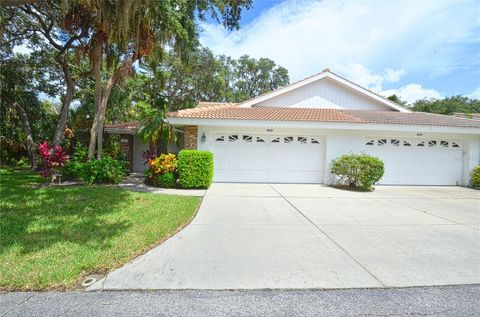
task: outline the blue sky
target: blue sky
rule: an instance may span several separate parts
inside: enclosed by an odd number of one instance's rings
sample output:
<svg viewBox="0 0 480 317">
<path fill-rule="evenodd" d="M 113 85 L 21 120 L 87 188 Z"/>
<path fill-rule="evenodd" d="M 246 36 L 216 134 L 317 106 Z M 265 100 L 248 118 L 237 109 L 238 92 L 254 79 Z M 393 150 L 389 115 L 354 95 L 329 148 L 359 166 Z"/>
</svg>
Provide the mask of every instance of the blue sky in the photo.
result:
<svg viewBox="0 0 480 317">
<path fill-rule="evenodd" d="M 423 98 L 439 98 L 458 94 L 480 98 L 480 1 L 445 0 L 387 1 L 334 0 L 314 1 L 278 1 L 260 0 L 253 3 L 254 7 L 243 14 L 240 31 L 228 31 L 210 21 L 202 23 L 201 43 L 217 53 L 236 57 L 245 54 L 255 57 L 268 57 L 289 70 L 292 82 L 316 73 L 328 67 L 335 72 L 384 95 L 397 94 L 409 102 Z"/>
</svg>

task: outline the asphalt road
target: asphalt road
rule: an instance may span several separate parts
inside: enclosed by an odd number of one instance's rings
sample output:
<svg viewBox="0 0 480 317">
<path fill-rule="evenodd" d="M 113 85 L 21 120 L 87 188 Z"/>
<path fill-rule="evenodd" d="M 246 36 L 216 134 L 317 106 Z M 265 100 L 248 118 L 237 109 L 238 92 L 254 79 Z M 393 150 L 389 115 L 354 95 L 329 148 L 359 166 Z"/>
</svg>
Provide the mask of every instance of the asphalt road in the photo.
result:
<svg viewBox="0 0 480 317">
<path fill-rule="evenodd" d="M 226 291 L 192 290 L 178 291 L 132 291 L 74 292 L 6 293 L 0 295 L 0 316 L 480 316 L 480 284 L 474 285 L 385 289 L 312 290 L 274 290 Z"/>
</svg>

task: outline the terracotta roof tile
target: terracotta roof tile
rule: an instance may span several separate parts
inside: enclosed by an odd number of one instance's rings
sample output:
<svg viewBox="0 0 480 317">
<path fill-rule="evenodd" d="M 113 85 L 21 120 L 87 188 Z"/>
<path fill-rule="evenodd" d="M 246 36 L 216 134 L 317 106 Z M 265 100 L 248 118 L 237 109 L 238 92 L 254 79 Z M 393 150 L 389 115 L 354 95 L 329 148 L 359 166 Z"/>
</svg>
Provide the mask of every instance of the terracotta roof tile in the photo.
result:
<svg viewBox="0 0 480 317">
<path fill-rule="evenodd" d="M 138 122 L 122 122 L 118 123 L 108 124 L 104 125 L 104 128 L 108 130 L 109 129 L 118 129 L 135 130 L 139 128 L 140 127 L 140 123 Z"/>
<path fill-rule="evenodd" d="M 361 120 L 340 111 L 332 109 L 297 108 L 263 107 L 243 108 L 237 107 L 223 107 L 225 108 L 205 109 L 201 110 L 197 109 L 192 109 L 189 111 L 180 111 L 167 114 L 171 118 L 175 117 L 186 118 L 211 119 L 248 120 L 284 121 L 328 122 L 341 122 L 360 123 Z"/>
<path fill-rule="evenodd" d="M 469 119 L 437 114 L 420 112 L 413 112 L 409 113 L 389 111 L 376 111 L 354 110 L 342 110 L 342 111 L 362 120 L 367 123 L 380 124 L 418 125 L 435 126 L 458 127 L 480 128 L 480 120 Z"/>
<path fill-rule="evenodd" d="M 166 117 L 173 118 L 214 119 L 233 120 L 254 120 L 277 121 L 331 122 L 363 124 L 385 124 L 408 125 L 438 126 L 453 127 L 480 128 L 480 120 L 465 119 L 442 115 L 416 112 L 408 113 L 392 111 L 345 110 L 309 108 L 264 107 L 256 107 L 246 108 L 236 107 L 236 104 L 223 104 L 219 106 L 213 106 L 206 108 L 196 108 L 168 113 Z"/>
</svg>

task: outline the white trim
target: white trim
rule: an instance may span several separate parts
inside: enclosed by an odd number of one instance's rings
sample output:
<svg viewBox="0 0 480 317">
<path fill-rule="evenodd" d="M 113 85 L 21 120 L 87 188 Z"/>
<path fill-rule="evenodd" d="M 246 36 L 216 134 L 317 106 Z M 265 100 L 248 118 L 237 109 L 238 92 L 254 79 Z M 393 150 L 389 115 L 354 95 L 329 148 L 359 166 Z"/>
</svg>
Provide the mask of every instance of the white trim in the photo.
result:
<svg viewBox="0 0 480 317">
<path fill-rule="evenodd" d="M 280 95 L 299 88 L 306 85 L 324 78 L 328 78 L 334 81 L 374 100 L 381 103 L 386 106 L 392 109 L 396 110 L 400 112 L 411 112 L 411 110 L 405 108 L 392 101 L 377 94 L 371 91 L 349 81 L 335 74 L 328 71 L 323 71 L 323 72 L 303 80 L 287 86 L 278 89 L 273 91 L 251 99 L 239 104 L 238 107 L 251 107 L 255 104 L 265 101 Z"/>
<path fill-rule="evenodd" d="M 420 125 L 367 124 L 359 123 L 337 123 L 317 122 L 283 121 L 246 120 L 232 120 L 210 119 L 176 118 L 168 118 L 168 122 L 174 125 L 188 125 L 207 126 L 236 127 L 289 128 L 304 129 L 349 130 L 366 130 L 416 132 L 421 133 L 429 132 L 452 133 L 476 135 L 480 135 L 480 129 L 476 128 L 448 127 Z"/>
</svg>

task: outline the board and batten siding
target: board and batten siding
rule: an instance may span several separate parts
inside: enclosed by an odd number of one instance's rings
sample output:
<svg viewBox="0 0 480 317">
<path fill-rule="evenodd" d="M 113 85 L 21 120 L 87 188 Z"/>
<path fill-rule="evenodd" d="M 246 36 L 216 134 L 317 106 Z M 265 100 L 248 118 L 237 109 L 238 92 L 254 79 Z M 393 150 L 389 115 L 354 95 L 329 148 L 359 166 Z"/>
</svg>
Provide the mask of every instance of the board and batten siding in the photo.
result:
<svg viewBox="0 0 480 317">
<path fill-rule="evenodd" d="M 326 78 L 325 78 L 312 83 L 264 101 L 258 103 L 253 106 L 287 107 L 300 108 L 315 108 L 338 109 L 365 110 L 387 111 L 392 110 L 379 102 L 358 93 L 347 87 L 342 86 Z"/>
</svg>

